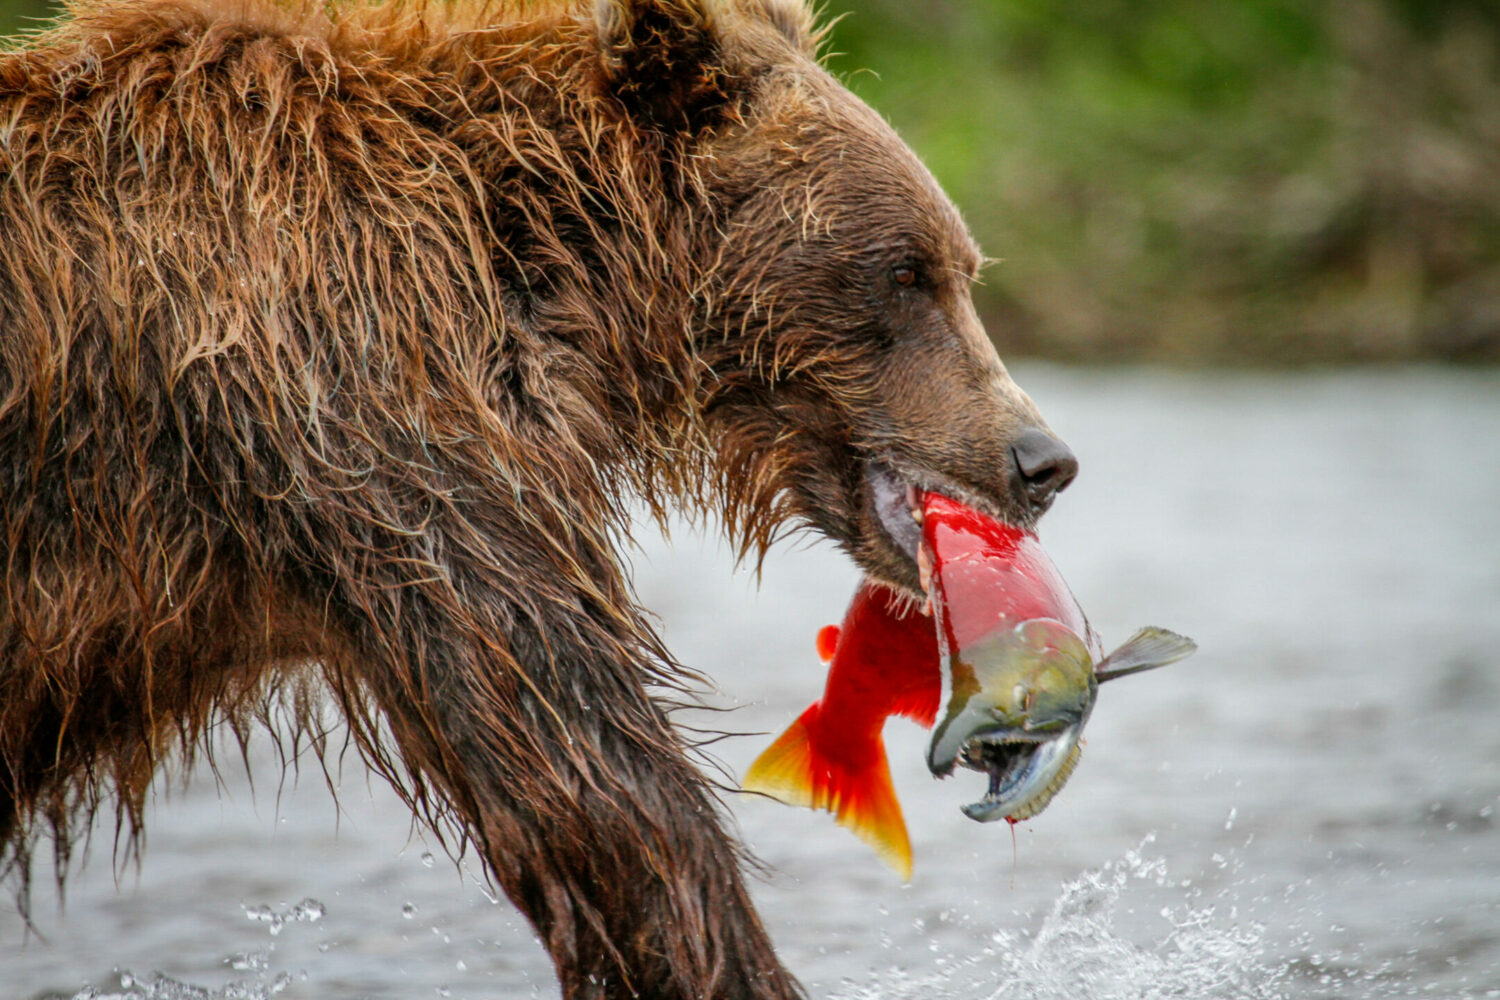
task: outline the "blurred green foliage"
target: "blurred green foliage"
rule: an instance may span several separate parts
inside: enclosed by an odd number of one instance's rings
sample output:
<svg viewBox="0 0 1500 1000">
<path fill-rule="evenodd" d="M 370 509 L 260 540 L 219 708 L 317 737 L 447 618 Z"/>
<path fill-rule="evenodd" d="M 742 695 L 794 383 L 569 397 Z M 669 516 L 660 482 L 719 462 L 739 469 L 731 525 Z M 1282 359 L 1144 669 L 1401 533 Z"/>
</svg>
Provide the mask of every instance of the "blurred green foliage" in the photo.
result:
<svg viewBox="0 0 1500 1000">
<path fill-rule="evenodd" d="M 0 0 L 0 38 L 38 26 L 41 20 L 54 15 L 57 5 L 43 0 Z"/>
<path fill-rule="evenodd" d="M 978 304 L 1004 353 L 1092 361 L 1132 359 L 1219 363 L 1413 359 L 1500 360 L 1500 1 L 1488 0 L 824 0 L 824 19 L 838 17 L 827 42 L 830 67 L 897 125 L 960 205 L 984 249 L 1001 260 L 987 269 Z M 46 11 L 38 0 L 0 0 L 0 33 Z"/>
<path fill-rule="evenodd" d="M 1083 360 L 1140 359 L 1269 363 L 1426 358 L 1500 361 L 1500 4 L 1490 0 L 1108 0 L 829 0 L 828 13 L 842 14 L 829 39 L 830 65 L 896 124 L 960 205 L 985 250 L 1002 260 L 987 271 L 980 306 L 1002 351 Z"/>
</svg>

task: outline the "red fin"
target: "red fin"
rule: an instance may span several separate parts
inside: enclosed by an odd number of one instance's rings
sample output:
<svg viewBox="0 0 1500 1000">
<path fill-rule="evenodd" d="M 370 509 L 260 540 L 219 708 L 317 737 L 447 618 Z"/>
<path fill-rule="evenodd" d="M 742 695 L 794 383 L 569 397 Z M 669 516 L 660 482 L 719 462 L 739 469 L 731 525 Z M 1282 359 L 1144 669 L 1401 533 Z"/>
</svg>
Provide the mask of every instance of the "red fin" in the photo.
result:
<svg viewBox="0 0 1500 1000">
<path fill-rule="evenodd" d="M 927 728 L 931 728 L 935 721 L 941 695 L 941 676 L 934 672 L 931 683 L 904 693 L 901 697 L 893 699 L 890 713 L 910 719 Z"/>
<path fill-rule="evenodd" d="M 816 721 L 820 705 L 816 703 L 807 709 L 773 744 L 760 754 L 747 771 L 742 784 L 745 790 L 764 793 L 790 805 L 816 808 L 814 791 L 813 758 L 809 727 Z"/>
<path fill-rule="evenodd" d="M 899 804 L 894 791 L 882 741 L 877 737 L 872 763 L 856 771 L 819 753 L 814 737 L 820 704 L 814 703 L 749 767 L 743 782 L 744 790 L 763 793 L 789 804 L 832 812 L 837 820 L 876 850 L 881 858 L 909 882 L 912 870 L 911 846 Z"/>
<path fill-rule="evenodd" d="M 841 632 L 839 625 L 828 625 L 819 630 L 816 637 L 817 651 L 822 662 L 826 664 L 831 662 L 835 653 Z"/>
</svg>

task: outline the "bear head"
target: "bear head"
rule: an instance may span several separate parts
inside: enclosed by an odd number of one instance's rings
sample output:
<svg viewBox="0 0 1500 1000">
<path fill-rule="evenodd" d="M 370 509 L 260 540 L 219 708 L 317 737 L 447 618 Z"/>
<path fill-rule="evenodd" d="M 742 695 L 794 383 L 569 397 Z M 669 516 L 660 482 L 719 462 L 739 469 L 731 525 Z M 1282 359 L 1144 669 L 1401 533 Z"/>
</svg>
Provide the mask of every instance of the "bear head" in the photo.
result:
<svg viewBox="0 0 1500 1000">
<path fill-rule="evenodd" d="M 820 65 L 811 17 L 799 0 L 600 0 L 595 9 L 603 83 L 631 123 L 664 137 L 702 206 L 692 235 L 701 276 L 695 283 L 692 328 L 702 375 L 701 414 L 714 450 L 719 497 L 746 550 L 763 549 L 787 522 L 808 525 L 839 542 L 868 573 L 911 594 L 919 593 L 916 514 L 922 491 L 935 490 L 1021 526 L 1031 526 L 1076 473 L 1076 461 L 1007 372 L 977 316 L 970 292 L 985 262 L 956 210 L 933 177 L 890 126 Z"/>
</svg>

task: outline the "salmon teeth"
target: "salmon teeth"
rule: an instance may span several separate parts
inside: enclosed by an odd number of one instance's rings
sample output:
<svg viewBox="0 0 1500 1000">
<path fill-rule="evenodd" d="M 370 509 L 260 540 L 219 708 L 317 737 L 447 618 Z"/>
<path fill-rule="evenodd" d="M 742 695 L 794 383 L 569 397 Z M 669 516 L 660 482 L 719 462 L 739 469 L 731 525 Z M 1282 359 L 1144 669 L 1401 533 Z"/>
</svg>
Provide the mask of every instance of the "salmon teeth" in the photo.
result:
<svg viewBox="0 0 1500 1000">
<path fill-rule="evenodd" d="M 1029 819 L 1043 811 L 1061 789 L 1073 772 L 1081 756 L 1081 746 L 1075 744 L 1057 772 L 1041 792 L 1015 807 L 1006 819 L 1017 822 Z"/>
</svg>

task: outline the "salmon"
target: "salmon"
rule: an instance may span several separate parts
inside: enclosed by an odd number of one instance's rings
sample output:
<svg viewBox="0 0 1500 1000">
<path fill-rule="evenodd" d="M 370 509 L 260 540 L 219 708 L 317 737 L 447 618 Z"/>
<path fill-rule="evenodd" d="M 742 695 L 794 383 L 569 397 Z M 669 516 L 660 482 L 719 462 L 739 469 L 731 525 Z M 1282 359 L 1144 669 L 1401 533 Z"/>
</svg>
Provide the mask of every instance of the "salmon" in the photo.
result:
<svg viewBox="0 0 1500 1000">
<path fill-rule="evenodd" d="M 924 606 L 868 578 L 859 586 L 840 627 L 828 626 L 818 633 L 818 651 L 829 667 L 823 694 L 749 767 L 742 786 L 792 804 L 830 812 L 907 880 L 913 865 L 909 836 L 891 780 L 883 739 L 885 719 L 898 714 L 935 729 L 926 754 L 929 770 L 938 777 L 952 774 L 958 765 L 986 773 L 991 781 L 984 798 L 961 808 L 971 819 L 1020 821 L 1040 813 L 1069 779 L 1081 756 L 1081 733 L 1095 705 L 1099 683 L 1177 661 L 1197 649 L 1193 641 L 1162 628 L 1143 628 L 1108 656 L 1072 593 L 1033 533 L 997 520 L 936 492 L 922 496 L 919 563 L 927 600 Z"/>
</svg>

